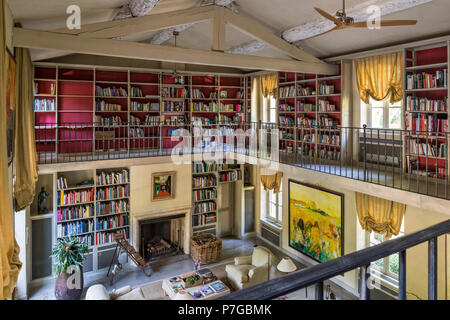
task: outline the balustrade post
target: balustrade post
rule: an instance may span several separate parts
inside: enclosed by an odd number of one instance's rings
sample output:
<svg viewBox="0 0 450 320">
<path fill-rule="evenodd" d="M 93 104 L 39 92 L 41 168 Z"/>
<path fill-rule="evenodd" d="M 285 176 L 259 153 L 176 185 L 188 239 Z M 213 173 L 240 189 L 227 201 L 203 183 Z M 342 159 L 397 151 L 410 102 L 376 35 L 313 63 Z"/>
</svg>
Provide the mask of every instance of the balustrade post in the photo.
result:
<svg viewBox="0 0 450 320">
<path fill-rule="evenodd" d="M 370 290 L 368 285 L 368 281 L 370 276 L 370 272 L 369 269 L 370 265 L 366 265 L 368 266 L 361 266 L 360 269 L 360 300 L 370 300 Z"/>
<path fill-rule="evenodd" d="M 428 300 L 436 300 L 437 298 L 437 238 L 434 238 L 429 240 L 428 245 Z"/>
</svg>

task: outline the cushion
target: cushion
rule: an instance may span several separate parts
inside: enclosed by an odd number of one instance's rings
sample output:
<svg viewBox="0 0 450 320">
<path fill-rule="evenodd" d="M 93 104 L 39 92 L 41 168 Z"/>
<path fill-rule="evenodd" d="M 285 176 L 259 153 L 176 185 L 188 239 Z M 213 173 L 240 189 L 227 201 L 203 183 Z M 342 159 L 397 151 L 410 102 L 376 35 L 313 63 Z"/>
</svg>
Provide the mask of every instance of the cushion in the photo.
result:
<svg viewBox="0 0 450 320">
<path fill-rule="evenodd" d="M 103 285 L 99 284 L 97 284 L 90 287 L 89 287 L 86 293 L 86 300 L 110 300 L 110 297 L 106 289 Z"/>
<path fill-rule="evenodd" d="M 226 269 L 227 275 L 230 278 L 234 279 L 236 282 L 241 283 L 248 282 L 249 279 L 248 274 L 249 270 L 253 268 L 253 266 L 251 265 L 226 265 Z"/>
<path fill-rule="evenodd" d="M 271 251 L 268 249 L 264 247 L 260 246 L 256 247 L 255 246 L 252 256 L 252 265 L 256 266 L 257 267 L 270 264 L 271 263 L 270 258 L 271 260 Z"/>
<path fill-rule="evenodd" d="M 145 298 L 143 294 L 141 289 L 138 287 L 127 293 L 123 295 L 118 297 L 116 300 L 145 300 Z"/>
<path fill-rule="evenodd" d="M 132 289 L 131 286 L 128 285 L 126 286 L 116 290 L 115 288 L 111 293 L 110 296 L 111 299 L 116 299 L 121 296 L 128 293 L 133 290 Z"/>
</svg>

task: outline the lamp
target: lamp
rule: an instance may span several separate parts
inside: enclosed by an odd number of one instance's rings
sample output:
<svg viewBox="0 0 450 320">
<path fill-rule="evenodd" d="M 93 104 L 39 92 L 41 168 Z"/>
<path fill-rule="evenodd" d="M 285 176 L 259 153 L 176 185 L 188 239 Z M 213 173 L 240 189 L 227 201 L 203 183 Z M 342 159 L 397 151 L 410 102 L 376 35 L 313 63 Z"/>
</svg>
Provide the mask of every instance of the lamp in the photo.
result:
<svg viewBox="0 0 450 320">
<path fill-rule="evenodd" d="M 277 269 L 282 272 L 287 273 L 293 272 L 297 270 L 297 268 L 291 259 L 287 257 L 286 257 L 282 259 L 281 259 L 280 263 L 277 265 Z"/>
<path fill-rule="evenodd" d="M 181 291 L 178 291 L 173 299 L 174 300 L 194 300 L 194 299 L 188 292 L 184 290 L 179 290 Z"/>
</svg>

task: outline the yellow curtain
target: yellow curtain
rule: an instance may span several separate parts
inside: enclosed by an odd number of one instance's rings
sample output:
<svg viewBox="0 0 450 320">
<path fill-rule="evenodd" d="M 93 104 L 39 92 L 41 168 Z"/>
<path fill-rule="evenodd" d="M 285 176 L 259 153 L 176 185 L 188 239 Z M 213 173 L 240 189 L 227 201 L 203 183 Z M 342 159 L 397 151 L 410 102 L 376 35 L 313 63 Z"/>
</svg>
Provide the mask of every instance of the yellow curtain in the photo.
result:
<svg viewBox="0 0 450 320">
<path fill-rule="evenodd" d="M 271 94 L 275 99 L 277 97 L 278 85 L 278 81 L 277 74 L 273 73 L 272 74 L 268 74 L 260 76 L 262 96 L 263 94 L 264 98 L 268 98 Z"/>
<path fill-rule="evenodd" d="M 401 100 L 403 95 L 403 88 L 402 65 L 403 55 L 401 52 L 392 54 L 377 56 L 361 59 L 355 61 L 358 88 L 361 99 L 366 103 L 369 103 L 369 96 L 378 101 L 386 99 L 390 94 L 390 100 L 392 104 Z"/>
<path fill-rule="evenodd" d="M 281 179 L 284 173 L 280 172 L 275 173 L 277 174 L 269 175 L 261 175 L 261 182 L 263 186 L 265 191 L 272 190 L 274 190 L 274 193 L 278 193 L 280 191 L 281 183 Z"/>
<path fill-rule="evenodd" d="M 374 231 L 381 234 L 385 234 L 387 239 L 394 235 L 398 235 L 400 230 L 406 208 L 406 205 L 360 193 L 356 193 L 356 206 L 358 217 L 361 227 L 365 230 L 370 232 Z"/>
<path fill-rule="evenodd" d="M 6 125 L 6 57 L 5 32 L 4 1 L 0 1 L 0 300 L 6 299 L 10 299 L 16 284 L 21 265 L 18 258 L 19 248 L 14 238 L 13 219 L 10 197 L 9 185 L 7 152 Z"/>
<path fill-rule="evenodd" d="M 14 187 L 15 208 L 17 212 L 31 205 L 35 194 L 35 186 L 38 176 L 37 161 L 34 130 L 33 93 L 33 69 L 31 60 L 28 49 L 20 48 L 16 48 L 16 60 L 17 64 L 16 71 L 16 98 L 17 102 L 16 113 L 16 144 L 15 153 L 16 173 Z"/>
</svg>

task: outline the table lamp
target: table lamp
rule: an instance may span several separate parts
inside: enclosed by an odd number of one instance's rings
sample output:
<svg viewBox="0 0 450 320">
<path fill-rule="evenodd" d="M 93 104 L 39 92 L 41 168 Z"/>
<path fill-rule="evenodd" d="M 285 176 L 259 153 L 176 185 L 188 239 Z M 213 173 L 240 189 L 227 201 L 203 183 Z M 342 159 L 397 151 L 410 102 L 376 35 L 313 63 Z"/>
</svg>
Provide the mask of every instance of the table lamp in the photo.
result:
<svg viewBox="0 0 450 320">
<path fill-rule="evenodd" d="M 282 259 L 281 259 L 280 263 L 277 265 L 277 269 L 282 272 L 287 273 L 293 272 L 297 270 L 297 268 L 291 259 L 287 257 L 286 257 Z"/>
</svg>

